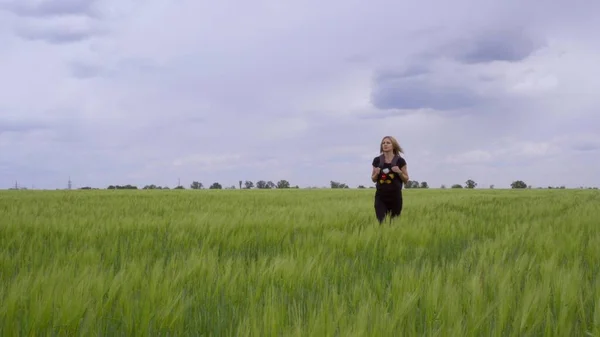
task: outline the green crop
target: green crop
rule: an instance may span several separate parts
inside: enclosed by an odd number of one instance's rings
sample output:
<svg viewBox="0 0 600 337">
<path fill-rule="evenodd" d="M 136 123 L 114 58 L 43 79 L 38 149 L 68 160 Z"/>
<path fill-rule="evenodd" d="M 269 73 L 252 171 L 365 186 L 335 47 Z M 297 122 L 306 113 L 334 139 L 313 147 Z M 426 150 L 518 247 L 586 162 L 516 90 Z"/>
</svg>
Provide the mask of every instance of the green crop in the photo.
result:
<svg viewBox="0 0 600 337">
<path fill-rule="evenodd" d="M 329 336 L 600 336 L 600 194 L 593 190 L 404 190 L 404 211 L 400 220 L 379 226 L 373 211 L 373 189 L 290 190 L 180 190 L 0 191 L 0 336 L 15 336 Z"/>
</svg>

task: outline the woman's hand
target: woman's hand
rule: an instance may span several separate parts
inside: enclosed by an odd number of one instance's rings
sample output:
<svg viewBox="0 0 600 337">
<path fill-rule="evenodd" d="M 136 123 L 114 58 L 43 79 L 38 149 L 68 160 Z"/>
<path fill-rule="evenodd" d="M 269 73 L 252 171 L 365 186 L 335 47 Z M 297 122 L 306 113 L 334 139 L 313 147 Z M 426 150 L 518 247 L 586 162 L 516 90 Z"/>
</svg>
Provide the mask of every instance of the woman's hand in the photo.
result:
<svg viewBox="0 0 600 337">
<path fill-rule="evenodd" d="M 408 184 L 409 178 L 406 165 L 399 171 L 401 171 L 400 176 L 403 181 L 406 185 L 407 182 Z"/>
<path fill-rule="evenodd" d="M 393 172 L 398 173 L 400 174 L 401 172 L 400 168 L 397 166 L 393 166 L 392 169 Z"/>
<path fill-rule="evenodd" d="M 379 176 L 381 169 L 378 167 L 374 167 L 373 169 L 371 178 L 373 182 L 376 182 L 378 176 Z"/>
</svg>

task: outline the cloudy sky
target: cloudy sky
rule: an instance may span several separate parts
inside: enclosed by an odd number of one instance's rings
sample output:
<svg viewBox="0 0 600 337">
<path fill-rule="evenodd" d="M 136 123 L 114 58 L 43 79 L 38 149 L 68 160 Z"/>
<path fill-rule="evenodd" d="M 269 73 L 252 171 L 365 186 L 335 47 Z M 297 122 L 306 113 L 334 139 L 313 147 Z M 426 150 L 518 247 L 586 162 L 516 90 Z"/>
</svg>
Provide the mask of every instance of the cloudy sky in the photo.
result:
<svg viewBox="0 0 600 337">
<path fill-rule="evenodd" d="M 18 184 L 31 188 L 65 188 L 70 176 L 74 187 L 88 186 L 104 188 L 111 184 L 159 185 L 176 186 L 179 178 L 186 188 L 196 179 L 207 186 L 216 181 L 228 187 L 242 180 L 287 180 L 302 187 L 327 186 L 332 179 L 352 186 L 370 185 L 371 164 L 383 135 L 395 135 L 403 147 L 411 179 L 428 182 L 431 188 L 474 180 L 482 187 L 508 188 L 515 179 L 534 186 L 600 186 L 600 96 L 593 96 L 600 86 L 598 0 L 517 1 L 513 0 L 398 1 L 374 0 L 291 1 L 93 0 L 0 0 L 0 189 Z"/>
</svg>

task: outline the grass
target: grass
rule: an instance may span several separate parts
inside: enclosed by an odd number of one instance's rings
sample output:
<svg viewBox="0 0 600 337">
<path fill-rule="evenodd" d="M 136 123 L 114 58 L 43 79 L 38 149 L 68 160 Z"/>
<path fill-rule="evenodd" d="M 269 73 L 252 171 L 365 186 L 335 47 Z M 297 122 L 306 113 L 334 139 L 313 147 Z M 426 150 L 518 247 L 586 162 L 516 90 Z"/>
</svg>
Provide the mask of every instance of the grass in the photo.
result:
<svg viewBox="0 0 600 337">
<path fill-rule="evenodd" d="M 81 191 L 0 191 L 0 335 L 80 336 L 451 336 L 600 336 L 600 193 L 593 190 L 449 190 L 406 190 L 403 217 L 391 225 L 378 226 L 373 214 L 372 190 L 363 190 Z"/>
</svg>

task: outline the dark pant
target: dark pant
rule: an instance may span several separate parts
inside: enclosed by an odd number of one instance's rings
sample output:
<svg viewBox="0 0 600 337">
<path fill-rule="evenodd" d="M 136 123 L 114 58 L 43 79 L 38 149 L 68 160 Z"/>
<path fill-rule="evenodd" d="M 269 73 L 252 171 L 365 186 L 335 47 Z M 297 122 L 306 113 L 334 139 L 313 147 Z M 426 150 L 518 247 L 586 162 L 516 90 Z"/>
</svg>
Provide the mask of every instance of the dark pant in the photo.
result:
<svg viewBox="0 0 600 337">
<path fill-rule="evenodd" d="M 376 216 L 380 224 L 385 220 L 386 215 L 390 215 L 390 220 L 396 217 L 400 216 L 403 206 L 402 194 L 382 195 L 376 194 L 374 204 Z"/>
</svg>

